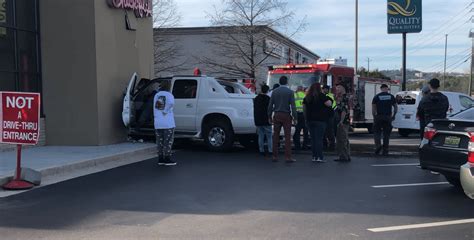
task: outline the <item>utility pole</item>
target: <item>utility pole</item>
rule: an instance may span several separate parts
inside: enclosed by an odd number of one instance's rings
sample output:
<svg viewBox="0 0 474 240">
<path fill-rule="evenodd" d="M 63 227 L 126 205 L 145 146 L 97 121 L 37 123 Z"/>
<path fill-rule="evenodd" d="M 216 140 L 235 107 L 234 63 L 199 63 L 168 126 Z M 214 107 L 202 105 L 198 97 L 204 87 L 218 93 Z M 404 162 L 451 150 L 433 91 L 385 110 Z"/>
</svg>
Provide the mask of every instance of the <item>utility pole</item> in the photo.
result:
<svg viewBox="0 0 474 240">
<path fill-rule="evenodd" d="M 367 59 L 368 66 L 367 69 L 368 75 L 370 72 L 370 61 L 371 61 L 369 57 Z"/>
<path fill-rule="evenodd" d="M 446 73 L 447 57 L 447 48 L 448 38 L 448 34 L 446 34 L 445 37 L 445 51 L 444 66 L 443 83 L 443 89 L 446 90 Z"/>
<path fill-rule="evenodd" d="M 357 76 L 358 66 L 358 20 L 359 22 L 358 15 L 358 0 L 355 0 L 355 76 Z"/>
<path fill-rule="evenodd" d="M 474 63 L 474 33 L 471 29 L 469 36 L 472 40 L 471 57 L 471 63 L 470 74 L 470 78 L 468 88 L 468 95 L 471 96 L 472 94 L 473 77 Z"/>
</svg>

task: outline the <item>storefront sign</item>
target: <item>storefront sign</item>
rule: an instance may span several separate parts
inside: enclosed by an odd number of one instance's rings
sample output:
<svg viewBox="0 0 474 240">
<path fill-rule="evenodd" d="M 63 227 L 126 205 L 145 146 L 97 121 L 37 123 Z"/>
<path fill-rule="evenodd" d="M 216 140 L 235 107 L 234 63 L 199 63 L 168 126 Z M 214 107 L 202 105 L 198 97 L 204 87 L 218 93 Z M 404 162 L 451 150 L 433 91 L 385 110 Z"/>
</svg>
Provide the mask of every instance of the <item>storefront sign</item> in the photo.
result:
<svg viewBox="0 0 474 240">
<path fill-rule="evenodd" d="M 389 34 L 404 33 L 417 33 L 422 31 L 422 0 L 388 0 L 388 10 L 387 8 L 388 20 L 387 25 Z"/>
<path fill-rule="evenodd" d="M 113 8 L 121 9 L 132 10 L 134 11 L 137 18 L 141 18 L 150 17 L 152 16 L 152 5 L 151 0 L 107 0 L 108 5 Z"/>
<path fill-rule="evenodd" d="M 40 111 L 40 93 L 34 93 L 6 92 L 0 92 L 0 122 L 1 126 L 0 131 L 1 138 L 0 139 L 0 143 L 28 145 L 35 145 L 39 142 L 40 119 L 39 115 Z"/>
</svg>

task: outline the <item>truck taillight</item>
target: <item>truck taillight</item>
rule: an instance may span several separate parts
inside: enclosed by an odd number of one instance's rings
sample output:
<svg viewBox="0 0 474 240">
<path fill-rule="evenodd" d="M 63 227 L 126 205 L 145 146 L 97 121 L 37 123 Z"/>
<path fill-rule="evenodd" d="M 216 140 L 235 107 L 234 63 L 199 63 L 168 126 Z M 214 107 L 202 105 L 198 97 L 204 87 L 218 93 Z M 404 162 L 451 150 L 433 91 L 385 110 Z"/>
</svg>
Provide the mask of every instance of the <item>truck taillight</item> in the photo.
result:
<svg viewBox="0 0 474 240">
<path fill-rule="evenodd" d="M 433 127 L 433 123 L 432 125 L 431 123 L 426 126 L 428 127 L 425 127 L 424 134 L 424 138 L 430 141 L 433 140 L 433 139 L 437 132 L 435 128 Z"/>
<path fill-rule="evenodd" d="M 469 135 L 470 133 L 470 139 L 468 147 L 468 162 L 472 164 L 474 164 L 474 132 L 470 132 Z"/>
</svg>

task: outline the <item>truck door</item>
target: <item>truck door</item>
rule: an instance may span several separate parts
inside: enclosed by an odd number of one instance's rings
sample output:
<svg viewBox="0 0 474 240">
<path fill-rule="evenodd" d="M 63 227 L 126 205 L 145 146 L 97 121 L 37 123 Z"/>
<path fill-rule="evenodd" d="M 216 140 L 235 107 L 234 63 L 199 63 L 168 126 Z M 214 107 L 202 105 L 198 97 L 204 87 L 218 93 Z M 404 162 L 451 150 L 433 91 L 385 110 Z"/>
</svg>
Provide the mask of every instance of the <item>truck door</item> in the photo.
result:
<svg viewBox="0 0 474 240">
<path fill-rule="evenodd" d="M 138 73 L 134 73 L 131 78 L 129 82 L 128 86 L 126 90 L 123 102 L 122 117 L 123 122 L 126 127 L 128 127 L 132 124 L 134 123 L 134 103 L 132 102 L 132 98 L 134 94 L 139 81 Z"/>
<path fill-rule="evenodd" d="M 191 133 L 197 133 L 196 120 L 197 107 L 198 89 L 198 81 L 195 79 L 176 79 L 173 84 L 172 93 L 175 98 L 175 103 L 174 110 L 176 125 L 176 131 L 179 131 Z"/>
</svg>

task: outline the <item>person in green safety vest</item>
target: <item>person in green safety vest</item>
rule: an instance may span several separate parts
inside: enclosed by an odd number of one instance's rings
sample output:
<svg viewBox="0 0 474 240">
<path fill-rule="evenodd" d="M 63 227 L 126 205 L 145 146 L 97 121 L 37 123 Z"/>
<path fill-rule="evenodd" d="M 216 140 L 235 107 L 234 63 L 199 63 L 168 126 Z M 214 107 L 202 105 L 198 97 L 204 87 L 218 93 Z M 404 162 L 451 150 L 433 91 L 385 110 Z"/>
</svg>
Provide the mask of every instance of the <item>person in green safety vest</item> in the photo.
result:
<svg viewBox="0 0 474 240">
<path fill-rule="evenodd" d="M 335 138 L 336 134 L 335 127 L 335 110 L 337 106 L 337 104 L 335 100 L 335 97 L 331 90 L 330 86 L 326 85 L 324 85 L 322 90 L 325 95 L 332 101 L 332 111 L 330 111 L 329 118 L 327 125 L 327 126 L 324 139 L 324 148 L 330 151 L 334 151 L 335 149 Z"/>
<path fill-rule="evenodd" d="M 296 91 L 294 94 L 295 102 L 297 113 L 297 124 L 295 127 L 295 131 L 293 137 L 293 141 L 295 146 L 295 150 L 308 150 L 309 148 L 310 141 L 309 140 L 308 130 L 304 116 L 303 109 L 303 101 L 306 96 L 303 86 L 298 86 Z M 301 131 L 303 131 L 303 145 L 301 145 Z"/>
</svg>

